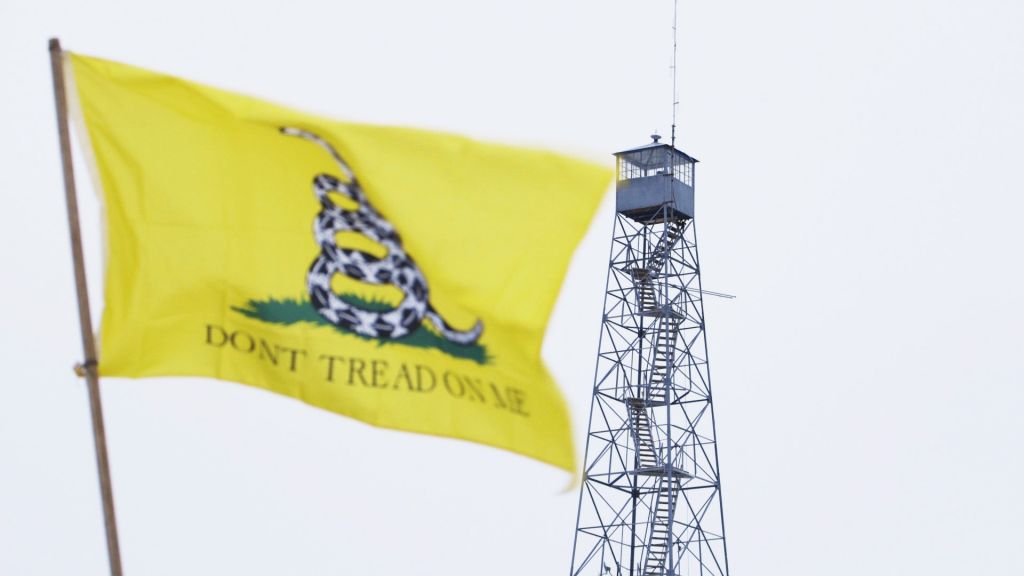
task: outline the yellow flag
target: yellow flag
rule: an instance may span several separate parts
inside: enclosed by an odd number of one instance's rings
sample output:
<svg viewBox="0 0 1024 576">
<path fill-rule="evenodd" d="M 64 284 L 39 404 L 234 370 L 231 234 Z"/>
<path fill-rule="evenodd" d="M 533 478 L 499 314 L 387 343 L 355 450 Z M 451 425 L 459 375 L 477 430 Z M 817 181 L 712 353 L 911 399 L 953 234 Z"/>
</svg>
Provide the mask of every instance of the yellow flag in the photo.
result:
<svg viewBox="0 0 1024 576">
<path fill-rule="evenodd" d="M 128 65 L 72 54 L 66 56 L 74 110 L 87 137 L 82 138 L 102 189 L 106 236 L 105 305 L 100 333 L 100 373 L 109 377 L 208 376 L 267 389 L 378 426 L 465 439 L 510 450 L 573 471 L 574 455 L 566 403 L 540 358 L 543 335 L 570 259 L 612 178 L 609 169 L 549 152 L 479 142 L 463 137 L 421 130 L 334 121 Z"/>
</svg>

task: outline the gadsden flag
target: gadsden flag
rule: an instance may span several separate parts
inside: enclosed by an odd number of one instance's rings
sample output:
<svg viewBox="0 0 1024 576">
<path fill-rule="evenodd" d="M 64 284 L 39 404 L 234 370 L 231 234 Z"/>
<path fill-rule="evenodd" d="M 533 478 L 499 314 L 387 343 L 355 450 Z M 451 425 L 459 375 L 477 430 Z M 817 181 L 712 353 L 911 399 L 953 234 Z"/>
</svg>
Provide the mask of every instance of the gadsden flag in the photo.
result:
<svg viewBox="0 0 1024 576">
<path fill-rule="evenodd" d="M 86 150 L 101 185 L 106 239 L 104 308 L 100 333 L 100 373 L 110 377 L 205 376 L 259 387 L 378 426 L 465 439 L 510 450 L 572 471 L 575 464 L 566 404 L 540 357 L 544 332 L 571 257 L 611 179 L 609 169 L 553 153 L 487 143 L 437 132 L 334 121 L 176 78 L 109 61 L 69 54 L 66 68 Z"/>
</svg>

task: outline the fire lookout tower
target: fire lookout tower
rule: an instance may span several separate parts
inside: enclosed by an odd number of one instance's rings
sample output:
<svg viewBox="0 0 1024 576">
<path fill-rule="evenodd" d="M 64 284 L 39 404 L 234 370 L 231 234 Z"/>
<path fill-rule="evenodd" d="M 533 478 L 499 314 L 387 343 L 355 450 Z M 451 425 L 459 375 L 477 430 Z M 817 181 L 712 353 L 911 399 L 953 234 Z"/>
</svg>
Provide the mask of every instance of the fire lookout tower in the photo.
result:
<svg viewBox="0 0 1024 576">
<path fill-rule="evenodd" d="M 707 352 L 701 283 L 694 219 L 694 158 L 654 137 L 652 143 L 617 153 L 616 212 L 572 563 L 570 576 L 728 576 L 718 459 Z"/>
</svg>

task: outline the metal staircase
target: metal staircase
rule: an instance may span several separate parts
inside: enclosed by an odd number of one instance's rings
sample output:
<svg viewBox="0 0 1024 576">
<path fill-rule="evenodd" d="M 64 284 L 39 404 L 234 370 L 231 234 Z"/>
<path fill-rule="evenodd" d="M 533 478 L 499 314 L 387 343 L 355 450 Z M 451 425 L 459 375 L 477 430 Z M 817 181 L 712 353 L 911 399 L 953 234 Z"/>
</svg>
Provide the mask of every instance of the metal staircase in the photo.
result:
<svg viewBox="0 0 1024 576">
<path fill-rule="evenodd" d="M 640 398 L 629 398 L 627 402 L 631 428 L 636 452 L 638 469 L 658 467 L 660 460 L 652 436 L 650 422 L 645 401 Z"/>
<path fill-rule="evenodd" d="M 658 313 L 657 290 L 655 284 L 655 279 L 663 267 L 673 247 L 684 232 L 685 226 L 685 219 L 675 219 L 668 222 L 662 235 L 646 260 L 646 266 L 633 268 L 631 272 L 636 291 L 637 305 L 641 315 L 650 315 Z"/>
<path fill-rule="evenodd" d="M 632 276 L 636 292 L 637 306 L 641 315 L 649 315 L 657 313 L 657 307 L 656 291 L 652 277 L 647 268 L 632 268 Z"/>
<path fill-rule="evenodd" d="M 678 479 L 665 477 L 661 480 L 655 506 L 653 510 L 646 557 L 642 576 L 662 576 L 667 574 L 666 560 L 670 550 L 673 518 L 677 493 L 682 488 Z"/>
<path fill-rule="evenodd" d="M 661 237 L 648 259 L 646 269 L 653 273 L 661 270 L 672 248 L 683 233 L 686 221 L 685 219 L 678 218 L 669 221 L 665 228 L 665 232 Z"/>
<path fill-rule="evenodd" d="M 676 243 L 682 235 L 685 228 L 685 219 L 674 219 L 667 222 L 664 231 L 642 268 L 633 268 L 632 273 L 640 315 L 656 317 L 651 327 L 655 332 L 649 375 L 643 398 L 627 398 L 629 418 L 635 444 L 638 474 L 660 476 L 655 504 L 651 512 L 646 555 L 642 572 L 642 576 L 662 576 L 667 573 L 666 560 L 670 552 L 674 504 L 681 485 L 680 480 L 689 476 L 681 471 L 665 465 L 654 442 L 649 409 L 655 406 L 664 406 L 674 401 L 672 376 L 675 366 L 676 343 L 682 317 L 658 302 L 656 281 Z"/>
<path fill-rule="evenodd" d="M 647 391 L 648 406 L 663 405 L 674 400 L 673 395 L 673 386 L 671 376 L 674 368 L 675 346 L 681 319 L 673 315 L 662 318 L 657 325 L 657 337 L 653 352 L 650 376 Z"/>
</svg>

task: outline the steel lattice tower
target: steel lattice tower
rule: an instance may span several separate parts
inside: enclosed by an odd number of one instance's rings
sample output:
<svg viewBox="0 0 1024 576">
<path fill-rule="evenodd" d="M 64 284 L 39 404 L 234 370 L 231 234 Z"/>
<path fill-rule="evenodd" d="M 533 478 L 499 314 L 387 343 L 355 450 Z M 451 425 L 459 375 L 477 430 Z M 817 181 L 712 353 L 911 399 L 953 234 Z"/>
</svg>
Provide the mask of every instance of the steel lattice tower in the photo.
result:
<svg viewBox="0 0 1024 576">
<path fill-rule="evenodd" d="M 694 217 L 694 168 L 696 160 L 672 146 L 659 143 L 656 136 L 651 144 L 617 153 L 616 212 L 571 571 L 571 576 L 681 576 L 728 575 L 719 471 Z"/>
</svg>

